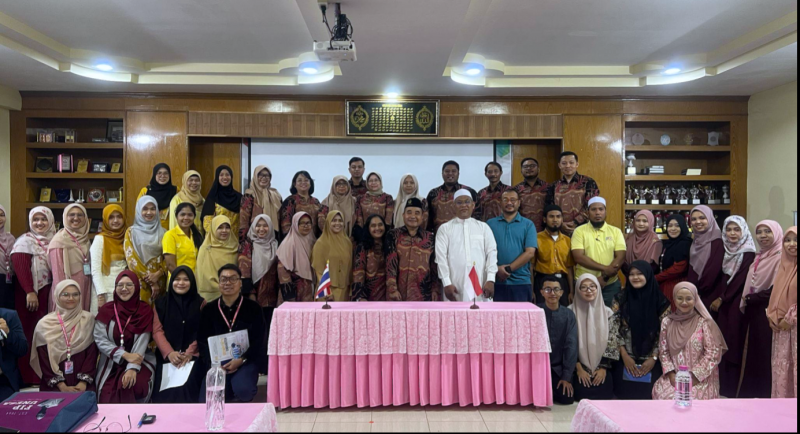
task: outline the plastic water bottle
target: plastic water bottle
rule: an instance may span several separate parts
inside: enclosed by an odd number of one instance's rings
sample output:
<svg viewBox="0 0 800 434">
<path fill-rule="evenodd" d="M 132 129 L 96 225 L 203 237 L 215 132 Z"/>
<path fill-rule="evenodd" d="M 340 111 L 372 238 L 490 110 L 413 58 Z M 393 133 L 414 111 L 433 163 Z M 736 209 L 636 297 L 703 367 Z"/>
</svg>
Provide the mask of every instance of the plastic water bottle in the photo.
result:
<svg viewBox="0 0 800 434">
<path fill-rule="evenodd" d="M 692 377 L 687 366 L 680 366 L 679 371 L 676 376 L 676 380 L 674 399 L 675 406 L 682 409 L 687 409 L 692 407 Z"/>
<path fill-rule="evenodd" d="M 213 364 L 211 369 L 208 371 L 206 379 L 206 426 L 208 431 L 222 431 L 225 421 L 225 396 L 226 372 L 221 368 L 219 364 Z"/>
</svg>

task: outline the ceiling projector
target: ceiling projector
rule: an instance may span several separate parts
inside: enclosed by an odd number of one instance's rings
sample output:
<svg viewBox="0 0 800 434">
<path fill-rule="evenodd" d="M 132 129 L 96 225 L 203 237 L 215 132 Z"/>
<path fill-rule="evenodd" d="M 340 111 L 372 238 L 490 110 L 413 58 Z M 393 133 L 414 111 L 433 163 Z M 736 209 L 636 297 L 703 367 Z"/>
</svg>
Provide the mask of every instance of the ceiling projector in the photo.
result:
<svg viewBox="0 0 800 434">
<path fill-rule="evenodd" d="M 327 15 L 328 3 L 320 0 L 320 7 L 323 18 L 323 22 L 326 26 L 331 37 L 329 41 L 314 41 L 313 51 L 322 62 L 330 62 L 357 61 L 355 42 L 353 40 L 353 28 L 352 24 L 345 14 L 341 13 L 341 3 L 335 3 L 335 21 L 332 28 L 328 22 Z"/>
</svg>

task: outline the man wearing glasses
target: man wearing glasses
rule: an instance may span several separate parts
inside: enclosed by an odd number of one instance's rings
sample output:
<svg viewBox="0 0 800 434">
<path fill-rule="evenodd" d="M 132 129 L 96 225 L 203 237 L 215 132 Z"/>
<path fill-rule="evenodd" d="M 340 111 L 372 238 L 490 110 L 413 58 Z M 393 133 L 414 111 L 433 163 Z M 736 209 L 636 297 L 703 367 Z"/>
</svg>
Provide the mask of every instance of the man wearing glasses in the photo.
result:
<svg viewBox="0 0 800 434">
<path fill-rule="evenodd" d="M 232 359 L 221 362 L 221 368 L 227 372 L 225 393 L 227 402 L 251 402 L 257 394 L 257 385 L 259 373 L 266 370 L 266 324 L 259 304 L 242 296 L 241 292 L 242 284 L 240 269 L 235 265 L 230 264 L 222 267 L 218 273 L 221 297 L 208 303 L 201 312 L 200 328 L 197 335 L 197 340 L 201 353 L 201 360 L 206 370 L 212 367 L 208 338 L 246 330 L 250 347 L 239 354 L 234 353 Z M 205 403 L 205 389 L 206 385 L 204 380 L 201 389 L 200 402 Z"/>
<path fill-rule="evenodd" d="M 520 195 L 520 212 L 522 216 L 532 221 L 536 228 L 538 233 L 543 232 L 545 228 L 544 221 L 544 210 L 548 192 L 549 184 L 540 178 L 540 165 L 537 159 L 531 158 L 525 158 L 521 164 L 521 170 L 524 181 L 513 188 L 518 191 Z"/>
<path fill-rule="evenodd" d="M 520 215 L 520 196 L 517 190 L 507 190 L 502 196 L 503 215 L 492 219 L 487 222 L 493 233 L 497 246 L 497 253 L 498 267 L 494 301 L 501 302 L 533 302 L 530 262 L 535 257 L 538 246 L 536 229 L 532 221 Z"/>
<path fill-rule="evenodd" d="M 574 402 L 574 389 L 572 383 L 578 357 L 578 331 L 576 317 L 571 309 L 561 306 L 560 300 L 564 291 L 558 278 L 551 276 L 543 277 L 543 286 L 540 292 L 544 302 L 537 305 L 545 311 L 552 352 L 550 356 L 554 403 L 571 406 Z"/>
</svg>

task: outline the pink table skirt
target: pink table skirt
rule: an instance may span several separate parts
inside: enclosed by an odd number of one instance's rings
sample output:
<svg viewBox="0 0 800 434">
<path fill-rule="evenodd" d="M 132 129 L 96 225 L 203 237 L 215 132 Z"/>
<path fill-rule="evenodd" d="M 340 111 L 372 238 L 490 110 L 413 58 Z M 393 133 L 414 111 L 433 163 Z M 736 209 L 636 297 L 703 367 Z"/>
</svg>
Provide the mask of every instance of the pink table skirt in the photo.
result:
<svg viewBox="0 0 800 434">
<path fill-rule="evenodd" d="M 332 303 L 333 309 L 325 312 L 319 303 L 286 303 L 275 311 L 271 328 L 268 353 L 270 358 L 268 389 L 268 401 L 278 408 L 316 407 L 321 408 L 398 406 L 403 405 L 469 405 L 493 404 L 552 406 L 552 396 L 549 355 L 550 347 L 544 312 L 529 303 L 483 303 L 480 310 L 472 311 L 469 303 Z"/>
<path fill-rule="evenodd" d="M 577 410 L 572 423 L 572 431 L 578 433 L 658 432 L 797 432 L 797 399 L 775 400 L 749 400 L 727 399 L 728 400 L 695 401 L 692 408 L 688 410 L 677 410 L 671 401 L 582 401 Z"/>
<path fill-rule="evenodd" d="M 102 424 L 103 432 L 110 428 L 107 432 L 128 432 L 128 416 L 130 415 L 132 427 L 131 432 L 176 432 L 208 432 L 205 426 L 205 418 L 206 408 L 205 404 L 191 404 L 179 405 L 163 404 L 119 405 L 101 404 L 98 412 L 73 432 L 82 433 L 89 429 L 93 428 L 105 418 Z M 225 409 L 226 421 L 222 432 L 266 432 L 271 433 L 278 432 L 278 428 L 275 408 L 270 404 L 227 404 Z M 157 416 L 156 422 L 151 425 L 143 425 L 141 429 L 137 429 L 137 424 L 144 413 Z M 124 428 L 120 429 L 117 423 L 121 424 Z M 98 429 L 91 432 L 100 432 Z"/>
</svg>

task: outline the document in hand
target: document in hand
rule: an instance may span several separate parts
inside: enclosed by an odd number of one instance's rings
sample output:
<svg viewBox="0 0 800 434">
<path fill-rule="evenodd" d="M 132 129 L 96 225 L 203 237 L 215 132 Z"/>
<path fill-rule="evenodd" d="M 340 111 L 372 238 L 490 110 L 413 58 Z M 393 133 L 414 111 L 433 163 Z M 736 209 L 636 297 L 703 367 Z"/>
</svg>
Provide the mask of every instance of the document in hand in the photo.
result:
<svg viewBox="0 0 800 434">
<path fill-rule="evenodd" d="M 221 363 L 225 361 L 229 361 L 233 359 L 233 344 L 237 345 L 240 349 L 242 354 L 248 350 L 250 345 L 247 330 L 236 331 L 238 332 L 209 337 L 208 339 L 210 356 L 212 364 Z"/>
</svg>

